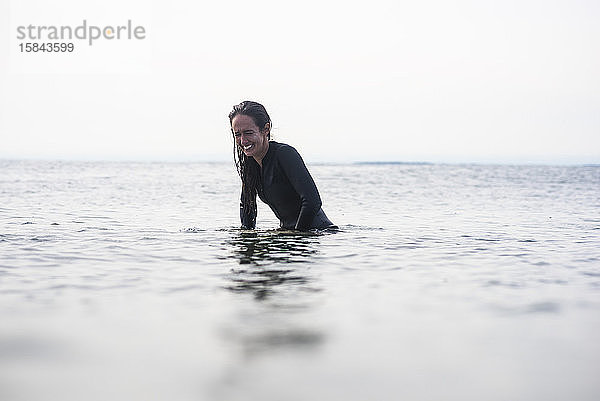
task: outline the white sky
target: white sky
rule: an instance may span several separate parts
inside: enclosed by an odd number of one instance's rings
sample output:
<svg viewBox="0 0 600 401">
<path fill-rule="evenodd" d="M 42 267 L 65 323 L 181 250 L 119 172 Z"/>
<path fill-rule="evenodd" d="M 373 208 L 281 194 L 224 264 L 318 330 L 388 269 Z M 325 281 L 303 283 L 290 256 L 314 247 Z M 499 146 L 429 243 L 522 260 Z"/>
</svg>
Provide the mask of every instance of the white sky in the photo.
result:
<svg viewBox="0 0 600 401">
<path fill-rule="evenodd" d="M 143 160 L 231 160 L 232 145 L 227 117 L 232 105 L 246 99 L 261 101 L 274 121 L 274 139 L 294 145 L 307 161 L 379 161 L 600 163 L 600 1 L 401 1 L 397 0 L 343 1 L 227 1 L 55 0 L 0 0 L 0 158 L 126 159 Z M 76 40 L 76 51 L 69 54 L 19 53 L 16 27 L 20 25 L 81 25 L 84 18 L 92 25 L 121 25 L 129 20 L 146 28 L 147 38 L 142 41 L 98 41 L 92 46 Z"/>
</svg>

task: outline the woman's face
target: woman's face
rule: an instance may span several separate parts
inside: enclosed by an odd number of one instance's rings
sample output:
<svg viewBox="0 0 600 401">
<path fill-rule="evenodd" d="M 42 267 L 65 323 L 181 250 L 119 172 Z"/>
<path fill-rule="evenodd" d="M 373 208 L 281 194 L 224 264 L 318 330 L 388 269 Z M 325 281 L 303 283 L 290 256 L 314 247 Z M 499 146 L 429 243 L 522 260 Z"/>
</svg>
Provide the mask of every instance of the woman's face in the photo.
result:
<svg viewBox="0 0 600 401">
<path fill-rule="evenodd" d="M 237 146 L 241 147 L 244 153 L 248 156 L 253 156 L 259 163 L 265 155 L 268 149 L 268 142 L 269 124 L 261 131 L 252 118 L 245 115 L 237 114 L 232 121 L 232 128 Z"/>
</svg>

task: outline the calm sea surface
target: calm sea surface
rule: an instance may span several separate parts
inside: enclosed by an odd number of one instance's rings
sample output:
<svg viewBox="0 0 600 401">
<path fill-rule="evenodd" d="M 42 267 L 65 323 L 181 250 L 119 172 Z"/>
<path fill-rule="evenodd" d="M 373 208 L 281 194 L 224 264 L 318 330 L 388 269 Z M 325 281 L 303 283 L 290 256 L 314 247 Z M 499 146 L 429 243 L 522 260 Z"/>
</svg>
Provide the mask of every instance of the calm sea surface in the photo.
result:
<svg viewBox="0 0 600 401">
<path fill-rule="evenodd" d="M 333 234 L 301 234 L 275 231 L 279 223 L 265 204 L 260 204 L 257 231 L 239 231 L 239 181 L 231 163 L 89 163 L 0 161 L 0 400 L 224 400 L 329 400 L 599 400 L 600 392 L 600 167 L 437 165 L 309 165 L 323 199 L 324 211 L 342 230 Z"/>
</svg>

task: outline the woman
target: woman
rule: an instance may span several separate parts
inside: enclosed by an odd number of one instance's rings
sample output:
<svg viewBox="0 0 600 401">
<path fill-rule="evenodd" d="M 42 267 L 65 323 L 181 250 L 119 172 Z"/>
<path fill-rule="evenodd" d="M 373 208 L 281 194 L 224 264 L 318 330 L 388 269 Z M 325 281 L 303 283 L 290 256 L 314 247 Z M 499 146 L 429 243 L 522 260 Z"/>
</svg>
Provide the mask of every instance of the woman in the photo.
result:
<svg viewBox="0 0 600 401">
<path fill-rule="evenodd" d="M 336 228 L 321 209 L 322 203 L 316 186 L 301 157 L 293 147 L 270 140 L 271 120 L 264 106 L 252 101 L 245 101 L 233 107 L 229 115 L 231 130 L 235 140 L 234 151 L 234 158 L 237 169 L 242 181 L 240 212 L 242 228 L 255 229 L 257 209 L 256 195 L 271 208 L 280 221 L 280 227 L 286 229 L 300 230 Z"/>
</svg>

